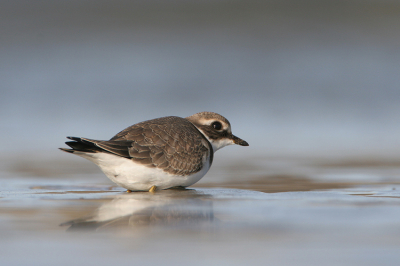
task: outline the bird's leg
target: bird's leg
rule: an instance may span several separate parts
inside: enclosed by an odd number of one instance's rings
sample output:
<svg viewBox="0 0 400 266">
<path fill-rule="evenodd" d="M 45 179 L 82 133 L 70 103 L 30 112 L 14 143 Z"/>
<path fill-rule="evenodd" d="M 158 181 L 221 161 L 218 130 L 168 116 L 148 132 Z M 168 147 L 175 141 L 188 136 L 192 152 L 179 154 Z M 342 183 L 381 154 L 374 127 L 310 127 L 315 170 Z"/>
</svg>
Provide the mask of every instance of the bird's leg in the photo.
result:
<svg viewBox="0 0 400 266">
<path fill-rule="evenodd" d="M 149 192 L 154 193 L 156 191 L 156 187 L 154 184 L 149 190 Z"/>
</svg>

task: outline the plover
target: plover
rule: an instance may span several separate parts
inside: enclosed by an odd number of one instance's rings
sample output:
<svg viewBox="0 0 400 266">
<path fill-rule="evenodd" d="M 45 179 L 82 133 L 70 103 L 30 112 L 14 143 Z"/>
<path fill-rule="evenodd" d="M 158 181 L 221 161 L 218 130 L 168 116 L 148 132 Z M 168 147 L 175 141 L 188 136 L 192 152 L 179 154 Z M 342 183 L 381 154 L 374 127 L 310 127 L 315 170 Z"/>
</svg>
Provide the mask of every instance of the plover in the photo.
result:
<svg viewBox="0 0 400 266">
<path fill-rule="evenodd" d="M 61 150 L 78 155 L 91 161 L 100 167 L 100 168 L 110 180 L 129 191 L 148 191 L 153 192 L 157 189 L 165 189 L 177 187 L 187 187 L 199 181 L 209 170 L 213 162 L 214 152 L 228 145 L 235 144 L 243 146 L 249 146 L 247 142 L 233 135 L 229 121 L 225 117 L 213 112 L 201 112 L 185 118 L 171 116 L 154 119 L 138 123 L 123 130 L 109 140 L 96 140 L 78 137 L 66 137 L 72 140 L 65 143 L 73 149 L 60 148 Z"/>
</svg>

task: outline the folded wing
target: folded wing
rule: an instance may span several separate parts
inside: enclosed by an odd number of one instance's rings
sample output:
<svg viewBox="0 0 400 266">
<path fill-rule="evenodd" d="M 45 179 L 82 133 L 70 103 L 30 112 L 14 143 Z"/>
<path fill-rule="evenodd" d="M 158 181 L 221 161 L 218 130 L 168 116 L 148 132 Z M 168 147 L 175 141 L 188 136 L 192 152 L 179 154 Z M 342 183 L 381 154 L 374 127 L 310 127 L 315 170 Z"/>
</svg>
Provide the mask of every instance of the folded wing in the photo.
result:
<svg viewBox="0 0 400 266">
<path fill-rule="evenodd" d="M 211 163 L 213 154 L 211 145 L 207 141 L 190 122 L 183 118 L 175 117 L 166 117 L 164 118 L 151 120 L 140 123 L 127 128 L 116 135 L 108 141 L 93 140 L 85 138 L 67 137 L 74 141 L 66 142 L 72 149 L 61 149 L 68 152 L 106 152 L 129 159 L 147 166 L 159 168 L 169 173 L 176 175 L 188 175 L 198 172 L 202 168 L 205 156 L 211 155 Z"/>
</svg>

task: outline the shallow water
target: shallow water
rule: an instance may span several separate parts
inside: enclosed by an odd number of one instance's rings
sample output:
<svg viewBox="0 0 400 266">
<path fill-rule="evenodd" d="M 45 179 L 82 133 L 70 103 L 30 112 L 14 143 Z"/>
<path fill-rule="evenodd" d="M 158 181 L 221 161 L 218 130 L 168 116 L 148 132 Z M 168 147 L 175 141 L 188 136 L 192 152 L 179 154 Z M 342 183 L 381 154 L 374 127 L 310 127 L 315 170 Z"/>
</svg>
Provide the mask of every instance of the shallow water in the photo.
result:
<svg viewBox="0 0 400 266">
<path fill-rule="evenodd" d="M 238 164 L 221 160 L 209 174 L 191 189 L 159 191 L 155 193 L 129 193 L 107 181 L 102 173 L 88 162 L 58 161 L 54 159 L 31 161 L 31 170 L 12 167 L 7 171 L 2 172 L 0 199 L 0 256 L 3 265 L 80 265 L 87 264 L 108 265 L 112 263 L 143 265 L 189 263 L 193 265 L 242 265 L 246 263 L 284 265 L 337 265 L 342 263 L 349 265 L 391 265 L 400 259 L 400 241 L 398 237 L 400 230 L 400 188 L 399 169 L 394 162 L 385 166 L 365 162 L 362 168 L 361 163 L 345 166 L 339 162 L 323 163 L 309 160 L 267 159 L 271 175 L 259 175 L 263 168 L 261 164 L 251 170 L 244 165 L 239 166 L 247 175 L 237 171 Z M 39 171 L 42 167 L 48 166 L 51 161 L 53 174 Z M 66 167 L 76 162 L 76 169 Z M 358 177 L 350 178 L 355 172 L 359 173 Z M 347 181 L 342 183 L 340 176 Z M 327 178 L 330 174 L 335 180 Z"/>
</svg>

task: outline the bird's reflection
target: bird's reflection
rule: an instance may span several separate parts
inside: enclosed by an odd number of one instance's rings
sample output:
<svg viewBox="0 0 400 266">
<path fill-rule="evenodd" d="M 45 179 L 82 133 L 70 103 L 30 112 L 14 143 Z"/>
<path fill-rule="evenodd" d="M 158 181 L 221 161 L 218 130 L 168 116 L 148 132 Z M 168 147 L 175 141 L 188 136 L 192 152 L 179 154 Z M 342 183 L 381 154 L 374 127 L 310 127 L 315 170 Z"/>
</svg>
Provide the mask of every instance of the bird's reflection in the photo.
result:
<svg viewBox="0 0 400 266">
<path fill-rule="evenodd" d="M 197 190 L 181 189 L 183 190 L 168 190 L 158 191 L 154 194 L 149 192 L 127 193 L 118 195 L 102 205 L 95 211 L 93 216 L 74 220 L 61 224 L 63 226 L 69 226 L 68 230 L 97 230 L 115 228 L 130 228 L 134 229 L 139 227 L 158 226 L 187 226 L 208 223 L 212 223 L 214 219 L 212 205 L 212 201 L 208 200 L 211 196 Z"/>
</svg>

